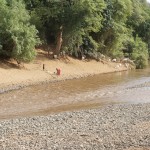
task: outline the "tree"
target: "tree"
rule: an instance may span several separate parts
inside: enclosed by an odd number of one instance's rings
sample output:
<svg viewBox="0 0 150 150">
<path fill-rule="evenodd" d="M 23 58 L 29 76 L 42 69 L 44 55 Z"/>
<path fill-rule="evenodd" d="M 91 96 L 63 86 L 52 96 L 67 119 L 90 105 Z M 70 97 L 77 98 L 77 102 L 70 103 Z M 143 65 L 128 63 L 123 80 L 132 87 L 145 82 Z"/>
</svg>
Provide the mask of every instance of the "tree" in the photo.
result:
<svg viewBox="0 0 150 150">
<path fill-rule="evenodd" d="M 42 0 L 40 1 L 36 0 L 35 2 L 30 0 L 26 0 L 27 5 L 29 10 L 31 11 L 31 15 L 33 19 L 32 23 L 35 24 L 39 31 L 42 31 L 40 36 L 43 41 L 46 41 L 46 43 L 49 43 L 50 37 L 50 35 L 53 35 L 56 43 L 56 46 L 55 53 L 59 54 L 60 52 L 61 46 L 63 43 L 63 47 L 67 47 L 67 49 L 73 49 L 77 45 L 81 45 L 83 42 L 83 37 L 88 37 L 89 40 L 94 43 L 94 41 L 90 35 L 91 32 L 98 32 L 102 26 L 101 22 L 103 18 L 101 13 L 103 10 L 105 6 L 105 4 L 103 0 L 83 0 L 77 1 L 73 0 L 67 1 L 69 0 L 47 1 Z M 29 7 L 30 2 L 32 4 L 29 9 Z"/>
<path fill-rule="evenodd" d="M 142 41 L 141 38 L 137 37 L 136 37 L 135 41 L 134 50 L 133 48 L 132 58 L 135 62 L 137 70 L 138 69 L 142 69 L 148 65 L 148 49 L 147 44 Z"/>
<path fill-rule="evenodd" d="M 25 0 L 27 8 L 31 17 L 31 22 L 38 29 L 40 38 L 42 42 L 48 45 L 55 42 L 55 49 L 54 54 L 59 54 L 60 50 L 64 50 L 69 52 L 69 53 L 78 55 L 78 52 L 90 55 L 94 55 L 98 52 L 103 53 L 112 57 L 125 57 L 126 53 L 130 59 L 133 56 L 138 54 L 137 51 L 137 45 L 142 45 L 143 48 L 138 50 L 142 55 L 143 58 L 148 59 L 145 51 L 147 51 L 147 47 L 145 44 L 150 44 L 149 38 L 150 24 L 149 26 L 150 14 L 149 6 L 146 2 L 146 0 L 77 0 L 59 0 L 55 1 L 51 0 Z"/>
<path fill-rule="evenodd" d="M 30 61 L 35 57 L 35 53 L 34 48 L 38 41 L 37 35 L 37 31 L 34 26 L 29 24 L 30 17 L 28 13 L 22 0 L 11 0 L 7 1 L 5 0 L 1 0 L 0 3 L 0 21 L 1 19 L 0 28 L 0 46 L 1 44 L 0 51 L 0 55 L 3 55 L 9 57 L 14 58 L 18 63 L 22 61 Z"/>
<path fill-rule="evenodd" d="M 123 47 L 123 43 L 126 38 L 127 40 L 127 36 L 129 36 L 130 32 L 126 25 L 127 18 L 132 14 L 132 4 L 130 0 L 122 1 L 124 0 L 105 0 L 105 2 L 107 5 L 102 14 L 104 19 L 103 22 L 103 27 L 96 35 L 96 39 L 100 44 L 99 51 L 108 55 L 112 56 L 114 55 L 113 52 L 116 51 L 118 51 L 122 56 L 121 52 Z"/>
</svg>

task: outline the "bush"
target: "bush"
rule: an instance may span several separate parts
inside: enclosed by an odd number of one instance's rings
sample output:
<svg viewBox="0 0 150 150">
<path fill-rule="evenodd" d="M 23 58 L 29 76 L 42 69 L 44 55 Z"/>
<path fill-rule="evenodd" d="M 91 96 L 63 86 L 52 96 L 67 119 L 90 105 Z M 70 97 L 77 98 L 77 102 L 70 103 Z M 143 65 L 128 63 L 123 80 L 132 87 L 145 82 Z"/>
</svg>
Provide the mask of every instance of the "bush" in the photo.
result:
<svg viewBox="0 0 150 150">
<path fill-rule="evenodd" d="M 34 58 L 36 53 L 35 52 L 34 48 L 38 41 L 37 35 L 37 31 L 34 26 L 29 25 L 30 17 L 28 13 L 22 0 L 13 0 L 9 1 L 9 2 L 5 0 L 1 0 L 0 3 L 0 15 L 1 13 L 0 20 L 1 20 L 0 27 L 0 51 L 0 55 L 8 56 L 15 59 L 20 62 L 21 61 L 30 61 Z"/>
<path fill-rule="evenodd" d="M 145 68 L 148 64 L 148 45 L 147 47 L 146 43 L 145 43 L 140 39 L 142 38 L 136 37 L 135 44 L 134 48 L 133 49 L 132 58 L 134 61 L 136 65 L 136 68 L 139 69 Z"/>
</svg>

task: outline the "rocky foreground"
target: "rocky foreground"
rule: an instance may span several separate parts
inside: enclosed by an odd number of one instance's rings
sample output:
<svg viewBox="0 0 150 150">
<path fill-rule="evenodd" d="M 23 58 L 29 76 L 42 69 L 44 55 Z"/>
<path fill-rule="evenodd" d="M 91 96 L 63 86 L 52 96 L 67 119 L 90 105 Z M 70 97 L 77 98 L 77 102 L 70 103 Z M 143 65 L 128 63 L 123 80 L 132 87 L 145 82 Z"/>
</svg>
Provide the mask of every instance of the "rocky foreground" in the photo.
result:
<svg viewBox="0 0 150 150">
<path fill-rule="evenodd" d="M 88 150 L 107 150 L 138 149 L 146 150 L 150 149 L 150 104 L 141 104 L 133 105 L 126 104 L 128 105 L 115 105 L 97 109 L 71 112 L 66 112 L 47 116 L 39 117 L 26 118 L 7 120 L 0 122 L 0 150 L 48 150 L 61 149 L 68 150 L 72 149 L 81 150 L 85 149 Z"/>
</svg>

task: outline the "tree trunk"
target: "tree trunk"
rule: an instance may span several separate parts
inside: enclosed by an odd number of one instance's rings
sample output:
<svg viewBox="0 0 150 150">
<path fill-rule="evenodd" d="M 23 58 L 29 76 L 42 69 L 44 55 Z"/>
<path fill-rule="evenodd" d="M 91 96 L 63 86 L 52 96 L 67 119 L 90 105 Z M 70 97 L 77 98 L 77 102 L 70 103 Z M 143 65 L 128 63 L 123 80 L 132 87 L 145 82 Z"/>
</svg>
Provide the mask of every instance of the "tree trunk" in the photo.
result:
<svg viewBox="0 0 150 150">
<path fill-rule="evenodd" d="M 59 55 L 60 53 L 61 48 L 63 40 L 62 37 L 63 30 L 63 26 L 61 26 L 58 33 L 57 40 L 56 48 L 54 54 L 55 55 Z"/>
</svg>

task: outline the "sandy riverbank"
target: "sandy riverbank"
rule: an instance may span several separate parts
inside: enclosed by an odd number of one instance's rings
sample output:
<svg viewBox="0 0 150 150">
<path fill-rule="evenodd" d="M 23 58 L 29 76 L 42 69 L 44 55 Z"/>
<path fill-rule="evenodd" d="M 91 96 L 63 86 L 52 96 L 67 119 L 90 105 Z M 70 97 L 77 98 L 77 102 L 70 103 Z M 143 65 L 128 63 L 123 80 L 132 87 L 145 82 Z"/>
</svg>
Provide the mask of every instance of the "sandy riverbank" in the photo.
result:
<svg viewBox="0 0 150 150">
<path fill-rule="evenodd" d="M 24 68 L 20 69 L 17 66 L 15 61 L 0 62 L 0 92 L 1 92 L 22 87 L 34 84 L 38 84 L 44 82 L 50 82 L 69 79 L 78 78 L 80 78 L 86 76 L 104 73 L 108 73 L 112 72 L 128 70 L 127 69 L 124 65 L 118 67 L 118 63 L 109 62 L 101 63 L 103 62 L 98 62 L 94 60 L 83 60 L 85 61 L 74 59 L 70 57 L 66 59 L 62 59 L 58 60 L 58 59 L 53 60 L 49 58 L 48 59 L 47 53 L 41 50 L 38 50 L 38 55 L 36 59 L 32 62 L 27 64 L 24 64 Z M 61 75 L 59 76 L 56 75 L 56 68 L 60 68 L 61 70 Z M 43 64 L 45 64 L 45 69 L 43 72 Z"/>
</svg>

